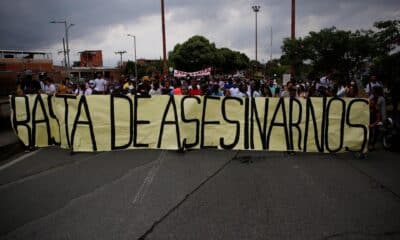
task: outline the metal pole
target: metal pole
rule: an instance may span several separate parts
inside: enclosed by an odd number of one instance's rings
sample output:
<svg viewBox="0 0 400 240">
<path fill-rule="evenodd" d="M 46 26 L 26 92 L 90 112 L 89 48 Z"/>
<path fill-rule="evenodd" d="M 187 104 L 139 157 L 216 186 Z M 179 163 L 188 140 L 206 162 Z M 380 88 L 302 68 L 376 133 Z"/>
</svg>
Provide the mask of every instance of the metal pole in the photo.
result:
<svg viewBox="0 0 400 240">
<path fill-rule="evenodd" d="M 65 40 L 63 37 L 63 49 L 64 61 L 64 65 L 66 69 L 67 67 L 66 52 Z"/>
<path fill-rule="evenodd" d="M 260 8 L 260 6 L 252 6 L 252 8 L 255 13 L 255 60 L 258 61 L 258 38 L 257 40 L 258 36 L 258 29 L 256 28 L 258 28 L 257 24 L 258 26 L 257 17 L 257 13 L 259 12 Z"/>
<path fill-rule="evenodd" d="M 134 36 L 134 53 L 135 67 L 135 72 L 136 84 L 138 79 L 137 70 L 137 65 L 136 50 L 136 36 Z"/>
<path fill-rule="evenodd" d="M 64 21 L 65 28 L 66 44 L 67 60 L 67 68 L 70 69 L 70 62 L 69 47 L 69 43 L 68 30 L 67 21 Z"/>
<path fill-rule="evenodd" d="M 291 18 L 291 39 L 294 40 L 295 38 L 295 0 L 292 0 Z"/>
<path fill-rule="evenodd" d="M 256 45 L 255 50 L 255 56 L 257 62 L 258 60 L 258 41 L 257 37 L 258 38 L 257 19 L 257 12 L 255 12 L 255 47 Z"/>
<path fill-rule="evenodd" d="M 166 75 L 167 71 L 166 54 L 166 42 L 165 25 L 164 8 L 164 0 L 161 0 L 161 6 L 162 24 L 162 31 L 163 49 L 163 74 Z"/>
</svg>

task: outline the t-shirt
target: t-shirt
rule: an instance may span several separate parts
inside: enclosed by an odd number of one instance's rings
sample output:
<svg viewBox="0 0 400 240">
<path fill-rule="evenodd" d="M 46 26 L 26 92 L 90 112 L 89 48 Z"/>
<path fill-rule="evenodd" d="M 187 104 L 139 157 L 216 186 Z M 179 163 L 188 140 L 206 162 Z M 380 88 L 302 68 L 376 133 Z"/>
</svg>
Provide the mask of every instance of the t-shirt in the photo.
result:
<svg viewBox="0 0 400 240">
<path fill-rule="evenodd" d="M 319 85 L 318 83 L 316 86 L 317 89 L 321 86 L 325 88 L 327 88 L 331 86 L 331 80 L 326 76 L 325 76 L 321 78 L 320 79 Z"/>
<path fill-rule="evenodd" d="M 261 97 L 261 93 L 258 91 L 253 91 L 253 93 L 252 97 Z"/>
<path fill-rule="evenodd" d="M 173 92 L 174 95 L 182 95 L 181 88 L 182 87 L 178 87 L 174 89 Z"/>
<path fill-rule="evenodd" d="M 92 93 L 92 89 L 91 88 L 87 88 L 84 93 L 84 95 L 91 95 Z"/>
<path fill-rule="evenodd" d="M 153 87 L 149 92 L 149 95 L 161 95 L 161 88 L 158 88 L 156 91 Z"/>
<path fill-rule="evenodd" d="M 58 93 L 63 94 L 65 94 L 69 92 L 69 90 L 66 85 L 62 84 L 59 84 L 58 87 Z"/>
<path fill-rule="evenodd" d="M 382 84 L 378 82 L 372 83 L 374 82 L 369 82 L 371 83 L 368 83 L 365 89 L 365 91 L 369 96 L 373 93 L 371 92 L 374 87 L 382 87 Z"/>
<path fill-rule="evenodd" d="M 239 94 L 240 90 L 239 92 L 239 88 L 235 87 L 233 87 L 229 89 L 230 93 L 230 96 L 235 97 Z"/>
<path fill-rule="evenodd" d="M 201 90 L 198 88 L 194 89 L 190 89 L 189 91 L 189 95 L 192 96 L 197 95 L 201 95 Z"/>
<path fill-rule="evenodd" d="M 55 84 L 51 83 L 53 84 L 46 85 L 44 86 L 44 90 L 46 94 L 54 94 L 56 93 L 56 89 Z"/>
<path fill-rule="evenodd" d="M 105 87 L 107 82 L 105 79 L 100 79 L 96 78 L 94 81 L 94 86 L 95 84 L 94 90 L 99 92 L 103 92 L 105 91 Z"/>
</svg>

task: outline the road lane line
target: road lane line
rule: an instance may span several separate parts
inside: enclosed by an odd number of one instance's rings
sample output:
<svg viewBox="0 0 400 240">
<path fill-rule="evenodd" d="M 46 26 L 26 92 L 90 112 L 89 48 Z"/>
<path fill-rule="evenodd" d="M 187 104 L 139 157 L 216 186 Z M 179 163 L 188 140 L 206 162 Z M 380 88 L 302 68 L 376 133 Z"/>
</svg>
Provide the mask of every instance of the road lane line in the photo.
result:
<svg viewBox="0 0 400 240">
<path fill-rule="evenodd" d="M 155 162 L 154 165 L 149 171 L 143 182 L 135 196 L 135 197 L 132 203 L 134 206 L 136 203 L 140 203 L 144 197 L 147 193 L 150 186 L 154 179 L 154 178 L 158 172 L 161 165 L 164 160 L 167 152 L 162 150 L 159 156 Z"/>
<path fill-rule="evenodd" d="M 90 157 L 78 160 L 75 160 L 72 162 L 67 163 L 50 168 L 21 178 L 4 184 L 0 184 L 0 191 L 11 186 L 25 182 L 29 180 L 36 179 L 34 178 L 45 176 L 45 175 L 53 173 L 62 169 L 68 166 L 71 166 L 77 164 L 81 164 L 81 163 L 94 158 L 108 152 L 102 152 L 97 154 L 89 156 Z"/>
<path fill-rule="evenodd" d="M 14 160 L 8 163 L 1 166 L 0 167 L 0 171 L 1 171 L 13 165 L 14 165 L 19 162 L 41 151 L 43 149 L 41 148 L 37 149 L 39 150 L 33 151 L 31 152 L 21 156 Z"/>
</svg>

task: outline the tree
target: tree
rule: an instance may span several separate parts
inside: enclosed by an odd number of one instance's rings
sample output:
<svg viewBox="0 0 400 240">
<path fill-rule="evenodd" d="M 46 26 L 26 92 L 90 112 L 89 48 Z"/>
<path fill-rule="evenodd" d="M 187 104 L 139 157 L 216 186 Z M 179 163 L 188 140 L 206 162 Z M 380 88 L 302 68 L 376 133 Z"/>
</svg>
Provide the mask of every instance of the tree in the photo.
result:
<svg viewBox="0 0 400 240">
<path fill-rule="evenodd" d="M 175 45 L 173 51 L 169 53 L 169 60 L 176 69 L 187 71 L 194 71 L 209 67 L 212 67 L 223 73 L 232 73 L 238 70 L 242 70 L 247 68 L 249 63 L 249 58 L 245 54 L 226 48 L 219 49 L 215 47 L 215 44 L 210 42 L 209 40 L 202 36 L 193 36 L 184 43 Z"/>
<path fill-rule="evenodd" d="M 374 23 L 374 27 L 378 29 L 378 32 L 375 33 L 374 36 L 376 40 L 379 45 L 379 49 L 381 52 L 381 54 L 386 55 L 390 53 L 393 49 L 400 45 L 400 20 L 390 20 L 386 21 L 381 21 Z"/>
<path fill-rule="evenodd" d="M 320 76 L 332 72 L 336 72 L 344 78 L 349 79 L 365 65 L 365 62 L 371 61 L 377 54 L 377 43 L 371 31 L 357 31 L 355 32 L 339 30 L 334 27 L 330 28 L 324 29 L 318 32 L 311 32 L 301 40 L 301 38 L 293 40 L 286 38 L 282 47 L 283 53 L 282 58 L 282 62 L 291 66 L 297 76 L 315 75 Z"/>
<path fill-rule="evenodd" d="M 210 43 L 209 40 L 201 36 L 194 36 L 181 45 L 179 43 L 175 46 L 173 51 L 169 53 L 169 57 L 175 68 L 186 71 L 194 71 L 208 67 L 213 66 L 216 61 L 216 48 L 214 43 Z"/>
<path fill-rule="evenodd" d="M 234 73 L 238 70 L 242 70 L 247 68 L 249 65 L 249 59 L 245 54 L 226 48 L 220 48 L 222 49 L 217 49 L 216 56 L 217 54 L 215 65 L 221 72 L 226 73 Z"/>
<path fill-rule="evenodd" d="M 309 43 L 300 38 L 293 40 L 289 38 L 285 38 L 282 48 L 283 55 L 281 57 L 281 64 L 291 66 L 291 70 L 292 74 L 299 76 L 303 75 L 305 66 L 307 62 L 311 57 L 311 51 Z"/>
<path fill-rule="evenodd" d="M 272 60 L 267 62 L 265 66 L 265 75 L 271 78 L 281 78 L 283 74 L 289 72 L 290 70 L 290 66 L 288 65 L 282 65 L 279 59 L 274 59 Z"/>
<path fill-rule="evenodd" d="M 162 61 L 161 59 L 159 60 L 151 60 L 146 62 L 142 64 L 138 64 L 137 68 L 137 72 L 138 76 L 139 79 L 146 75 L 149 76 L 155 75 L 159 75 L 162 71 Z M 131 61 L 128 61 L 125 67 L 123 72 L 127 75 L 131 76 L 135 74 L 135 62 Z"/>
</svg>

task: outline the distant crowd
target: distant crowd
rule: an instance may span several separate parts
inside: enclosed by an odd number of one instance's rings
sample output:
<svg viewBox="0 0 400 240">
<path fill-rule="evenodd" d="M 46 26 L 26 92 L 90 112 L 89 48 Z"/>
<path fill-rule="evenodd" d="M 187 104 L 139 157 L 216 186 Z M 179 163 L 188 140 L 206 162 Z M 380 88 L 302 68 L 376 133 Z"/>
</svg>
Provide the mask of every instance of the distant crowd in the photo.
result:
<svg viewBox="0 0 400 240">
<path fill-rule="evenodd" d="M 18 83 L 16 95 L 35 93 L 58 94 L 73 94 L 80 95 L 103 94 L 160 95 L 196 95 L 246 97 L 299 97 L 303 98 L 312 97 L 361 97 L 364 91 L 360 92 L 358 84 L 354 81 L 345 82 L 336 80 L 332 77 L 332 74 L 325 76 L 313 81 L 289 81 L 282 85 L 278 84 L 276 79 L 270 78 L 259 79 L 257 80 L 238 77 L 217 77 L 207 76 L 203 77 L 169 78 L 162 80 L 158 77 L 151 78 L 145 75 L 140 81 L 122 75 L 119 80 L 106 80 L 100 73 L 95 79 L 89 80 L 78 84 L 71 81 L 67 78 L 57 84 L 49 77 L 42 78 L 41 80 L 35 80 L 28 76 Z M 369 96 L 373 95 L 373 87 L 378 86 L 382 87 L 384 86 L 372 75 L 371 82 L 365 88 L 365 93 Z"/>
</svg>

